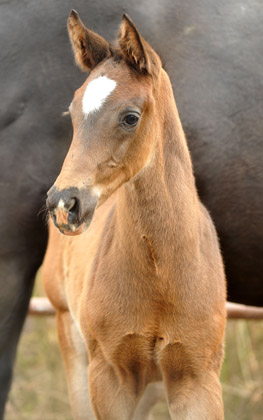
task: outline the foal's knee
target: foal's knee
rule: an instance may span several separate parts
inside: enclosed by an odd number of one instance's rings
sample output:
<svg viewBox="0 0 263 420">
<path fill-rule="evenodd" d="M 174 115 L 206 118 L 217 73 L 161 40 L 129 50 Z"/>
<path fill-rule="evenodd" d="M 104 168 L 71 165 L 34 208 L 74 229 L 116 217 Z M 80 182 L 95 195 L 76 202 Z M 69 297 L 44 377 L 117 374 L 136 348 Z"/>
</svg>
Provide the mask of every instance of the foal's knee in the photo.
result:
<svg viewBox="0 0 263 420">
<path fill-rule="evenodd" d="M 221 387 L 219 379 L 215 373 L 206 373 L 208 374 L 203 374 L 201 378 L 184 378 L 175 384 L 170 384 L 170 386 L 167 390 L 167 395 L 169 410 L 172 419 L 181 420 L 223 420 L 224 416 L 223 410 L 222 393 Z"/>
</svg>

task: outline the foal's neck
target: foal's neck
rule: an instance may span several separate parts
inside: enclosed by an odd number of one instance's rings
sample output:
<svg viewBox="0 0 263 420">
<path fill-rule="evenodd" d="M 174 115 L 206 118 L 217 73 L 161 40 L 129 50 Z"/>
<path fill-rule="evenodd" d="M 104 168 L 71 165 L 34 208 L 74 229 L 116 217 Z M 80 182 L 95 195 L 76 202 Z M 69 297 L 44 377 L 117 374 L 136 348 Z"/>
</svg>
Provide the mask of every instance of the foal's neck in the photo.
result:
<svg viewBox="0 0 263 420">
<path fill-rule="evenodd" d="M 154 127 L 151 134 L 158 133 L 150 162 L 130 181 L 121 188 L 118 195 L 118 208 L 119 218 L 124 234 L 123 240 L 132 244 L 134 240 L 138 246 L 138 253 L 141 253 L 140 242 L 145 240 L 158 264 L 166 264 L 170 252 L 174 253 L 188 246 L 196 245 L 198 224 L 199 202 L 196 190 L 191 161 L 185 138 L 171 90 L 170 84 L 166 87 L 165 104 L 159 99 L 159 108 L 156 113 L 162 116 L 162 124 L 157 131 Z"/>
</svg>

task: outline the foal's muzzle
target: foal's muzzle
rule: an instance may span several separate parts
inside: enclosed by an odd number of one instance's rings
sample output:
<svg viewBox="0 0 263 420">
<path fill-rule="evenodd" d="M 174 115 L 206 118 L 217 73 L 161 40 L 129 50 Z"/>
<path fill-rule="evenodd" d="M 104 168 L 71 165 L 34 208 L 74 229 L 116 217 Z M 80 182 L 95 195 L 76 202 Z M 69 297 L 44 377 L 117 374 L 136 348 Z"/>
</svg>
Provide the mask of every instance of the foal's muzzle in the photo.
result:
<svg viewBox="0 0 263 420">
<path fill-rule="evenodd" d="M 54 185 L 48 192 L 46 201 L 47 207 L 55 225 L 60 231 L 62 233 L 66 235 L 77 235 L 82 233 L 89 227 L 97 204 L 98 198 L 95 194 L 92 194 L 90 189 L 86 189 L 70 188 L 59 191 Z"/>
</svg>

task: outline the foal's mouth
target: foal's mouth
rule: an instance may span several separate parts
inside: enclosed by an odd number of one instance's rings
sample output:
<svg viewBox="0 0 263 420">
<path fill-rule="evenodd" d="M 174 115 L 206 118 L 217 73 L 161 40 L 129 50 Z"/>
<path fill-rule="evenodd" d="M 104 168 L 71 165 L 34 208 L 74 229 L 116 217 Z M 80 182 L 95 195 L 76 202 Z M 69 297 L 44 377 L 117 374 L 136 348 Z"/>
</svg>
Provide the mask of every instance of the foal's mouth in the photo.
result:
<svg viewBox="0 0 263 420">
<path fill-rule="evenodd" d="M 69 236 L 74 236 L 79 235 L 86 231 L 90 225 L 96 208 L 97 203 L 93 203 L 93 205 L 87 209 L 83 215 L 76 213 L 76 209 L 71 209 L 63 208 L 59 206 L 49 211 L 51 217 L 55 225 L 62 234 Z"/>
<path fill-rule="evenodd" d="M 53 216 L 52 218 L 55 225 L 62 234 L 69 236 L 76 236 L 82 234 L 88 227 L 88 225 L 84 222 L 79 225 L 66 223 L 59 224 L 54 218 Z"/>
<path fill-rule="evenodd" d="M 51 216 L 54 223 L 61 233 L 68 236 L 74 236 L 79 235 L 86 231 L 88 228 L 92 220 L 95 209 L 94 207 L 94 210 L 90 211 L 89 212 L 87 216 L 78 221 L 74 220 L 74 221 L 75 222 L 71 221 L 71 217 L 70 212 L 59 209 L 52 212 L 51 211 Z"/>
</svg>

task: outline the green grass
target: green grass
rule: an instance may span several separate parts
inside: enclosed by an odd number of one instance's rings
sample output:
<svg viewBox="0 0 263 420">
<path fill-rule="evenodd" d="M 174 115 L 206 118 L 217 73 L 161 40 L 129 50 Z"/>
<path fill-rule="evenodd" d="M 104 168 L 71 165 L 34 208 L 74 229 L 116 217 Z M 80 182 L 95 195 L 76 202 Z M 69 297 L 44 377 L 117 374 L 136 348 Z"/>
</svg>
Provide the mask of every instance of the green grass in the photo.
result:
<svg viewBox="0 0 263 420">
<path fill-rule="evenodd" d="M 28 317 L 24 329 L 18 352 L 13 385 L 8 402 L 5 420 L 72 420 L 69 407 L 65 377 L 56 337 L 55 318 L 41 318 Z M 221 379 L 223 386 L 223 391 L 226 420 L 263 420 L 263 322 L 229 321 L 227 325 L 225 360 L 222 372 Z M 166 406 L 159 404 L 154 411 L 154 420 L 165 420 L 169 419 Z M 38 282 L 37 289 L 37 294 L 43 294 Z"/>
</svg>

